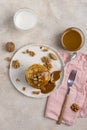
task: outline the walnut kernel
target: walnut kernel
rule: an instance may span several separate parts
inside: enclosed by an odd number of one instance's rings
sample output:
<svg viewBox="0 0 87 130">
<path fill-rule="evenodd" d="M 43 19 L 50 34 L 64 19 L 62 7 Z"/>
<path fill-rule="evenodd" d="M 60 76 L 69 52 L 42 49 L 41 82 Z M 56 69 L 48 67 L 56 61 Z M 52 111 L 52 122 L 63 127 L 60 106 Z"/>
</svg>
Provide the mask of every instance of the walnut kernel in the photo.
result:
<svg viewBox="0 0 87 130">
<path fill-rule="evenodd" d="M 58 58 L 55 54 L 51 53 L 49 53 L 49 57 L 54 60 L 57 60 Z"/>
<path fill-rule="evenodd" d="M 44 56 L 41 58 L 42 62 L 47 63 L 51 62 L 50 61 L 50 58 L 46 56 Z"/>
<path fill-rule="evenodd" d="M 15 44 L 12 42 L 7 42 L 6 46 L 6 50 L 9 52 L 13 52 L 15 49 Z"/>
<path fill-rule="evenodd" d="M 35 52 L 31 51 L 29 51 L 29 55 L 32 56 L 36 55 L 35 54 Z"/>
<path fill-rule="evenodd" d="M 20 67 L 20 64 L 18 60 L 14 60 L 13 62 L 12 60 L 12 66 L 16 69 Z"/>
<path fill-rule="evenodd" d="M 24 54 L 29 54 L 31 56 L 35 56 L 35 52 L 33 51 L 31 51 L 27 49 L 28 50 L 21 52 Z"/>
<path fill-rule="evenodd" d="M 71 107 L 71 109 L 75 112 L 77 112 L 80 108 L 77 104 L 73 103 Z"/>
<path fill-rule="evenodd" d="M 51 63 L 47 63 L 43 64 L 49 71 L 52 67 L 53 67 Z"/>
</svg>

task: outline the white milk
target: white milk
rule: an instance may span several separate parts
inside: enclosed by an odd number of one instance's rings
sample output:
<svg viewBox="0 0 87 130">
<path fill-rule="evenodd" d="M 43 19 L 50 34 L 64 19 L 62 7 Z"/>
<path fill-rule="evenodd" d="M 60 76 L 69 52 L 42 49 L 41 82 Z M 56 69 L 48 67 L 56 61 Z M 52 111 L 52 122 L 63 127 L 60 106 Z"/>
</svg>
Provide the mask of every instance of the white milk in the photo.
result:
<svg viewBox="0 0 87 130">
<path fill-rule="evenodd" d="M 27 30 L 35 26 L 36 22 L 37 22 L 37 18 L 35 14 L 31 12 L 31 10 L 26 9 L 22 9 L 20 10 L 15 14 L 14 18 L 14 22 L 16 27 L 22 30 Z"/>
</svg>

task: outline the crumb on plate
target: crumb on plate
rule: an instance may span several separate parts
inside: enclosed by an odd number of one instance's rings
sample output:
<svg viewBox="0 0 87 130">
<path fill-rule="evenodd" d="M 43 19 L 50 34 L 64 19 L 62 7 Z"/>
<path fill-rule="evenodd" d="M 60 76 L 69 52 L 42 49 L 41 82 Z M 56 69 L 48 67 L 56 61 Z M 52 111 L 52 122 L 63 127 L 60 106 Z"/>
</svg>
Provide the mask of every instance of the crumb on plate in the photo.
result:
<svg viewBox="0 0 87 130">
<path fill-rule="evenodd" d="M 19 78 L 15 78 L 17 79 L 15 80 L 19 82 L 21 80 Z"/>
<path fill-rule="evenodd" d="M 32 94 L 40 94 L 40 91 L 32 91 Z"/>
<path fill-rule="evenodd" d="M 26 87 L 22 87 L 22 90 L 25 91 L 26 89 Z"/>
</svg>

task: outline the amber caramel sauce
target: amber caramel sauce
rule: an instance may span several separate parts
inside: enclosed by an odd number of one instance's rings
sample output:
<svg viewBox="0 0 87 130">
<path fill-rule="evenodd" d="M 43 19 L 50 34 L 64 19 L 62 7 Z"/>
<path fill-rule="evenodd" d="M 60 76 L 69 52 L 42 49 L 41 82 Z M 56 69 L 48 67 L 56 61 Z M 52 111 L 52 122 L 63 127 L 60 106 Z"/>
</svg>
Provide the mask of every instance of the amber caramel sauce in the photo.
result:
<svg viewBox="0 0 87 130">
<path fill-rule="evenodd" d="M 61 71 L 53 71 L 51 75 L 51 82 L 56 82 L 60 77 L 60 75 Z"/>
<path fill-rule="evenodd" d="M 44 86 L 41 90 L 42 91 L 40 92 L 45 94 L 51 92 L 55 87 L 55 83 L 53 83 L 49 82 L 48 84 Z"/>
<path fill-rule="evenodd" d="M 55 87 L 56 86 L 55 83 L 60 77 L 60 75 L 61 71 L 53 71 L 51 75 L 52 79 L 47 83 L 49 84 L 47 84 L 41 89 L 41 93 L 45 93 L 44 94 L 51 92 Z"/>
<path fill-rule="evenodd" d="M 65 34 L 63 36 L 62 42 L 64 47 L 65 48 L 70 51 L 74 51 L 79 50 L 82 44 L 82 38 L 81 34 L 77 31 L 72 29 L 69 29 L 64 32 Z"/>
</svg>

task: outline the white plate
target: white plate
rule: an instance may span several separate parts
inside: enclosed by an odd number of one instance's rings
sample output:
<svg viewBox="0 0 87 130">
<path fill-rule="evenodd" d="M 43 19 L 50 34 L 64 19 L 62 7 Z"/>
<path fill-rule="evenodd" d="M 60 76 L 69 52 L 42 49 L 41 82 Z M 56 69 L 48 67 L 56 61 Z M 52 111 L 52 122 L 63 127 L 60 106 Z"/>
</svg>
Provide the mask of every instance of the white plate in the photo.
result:
<svg viewBox="0 0 87 130">
<path fill-rule="evenodd" d="M 61 70 L 62 72 L 60 78 L 56 83 L 56 86 L 54 90 L 58 88 L 59 88 L 60 85 L 63 79 L 64 72 L 63 69 L 63 63 L 61 58 L 58 52 L 59 51 L 57 51 L 54 49 L 46 45 L 30 44 L 28 45 L 27 45 L 18 50 L 13 57 L 10 64 L 10 70 L 9 75 L 10 73 L 10 78 L 14 86 L 18 91 L 27 96 L 32 97 L 38 98 L 47 97 L 52 91 L 49 93 L 45 94 L 39 93 L 41 94 L 33 94 L 32 91 L 37 91 L 39 90 L 34 88 L 30 86 L 29 86 L 25 79 L 25 73 L 28 67 L 32 65 L 33 64 L 37 64 L 35 63 L 39 64 L 38 63 L 43 65 L 42 60 L 41 62 L 41 57 L 46 56 L 48 56 L 49 52 L 53 53 L 58 56 L 58 60 L 51 60 L 52 65 L 53 67 L 50 72 L 53 72 L 55 70 Z M 12 61 L 15 60 L 19 60 L 21 66 L 20 67 L 16 69 L 12 67 Z M 23 54 L 24 51 L 26 51 L 26 49 L 30 50 L 35 52 L 36 55 L 32 57 L 27 54 Z M 47 52 L 43 52 L 41 48 L 41 47 L 44 48 L 48 48 L 48 51 Z M 26 87 L 25 91 L 23 91 L 23 87 Z M 16 81 L 17 78 L 21 80 L 20 81 Z"/>
</svg>

